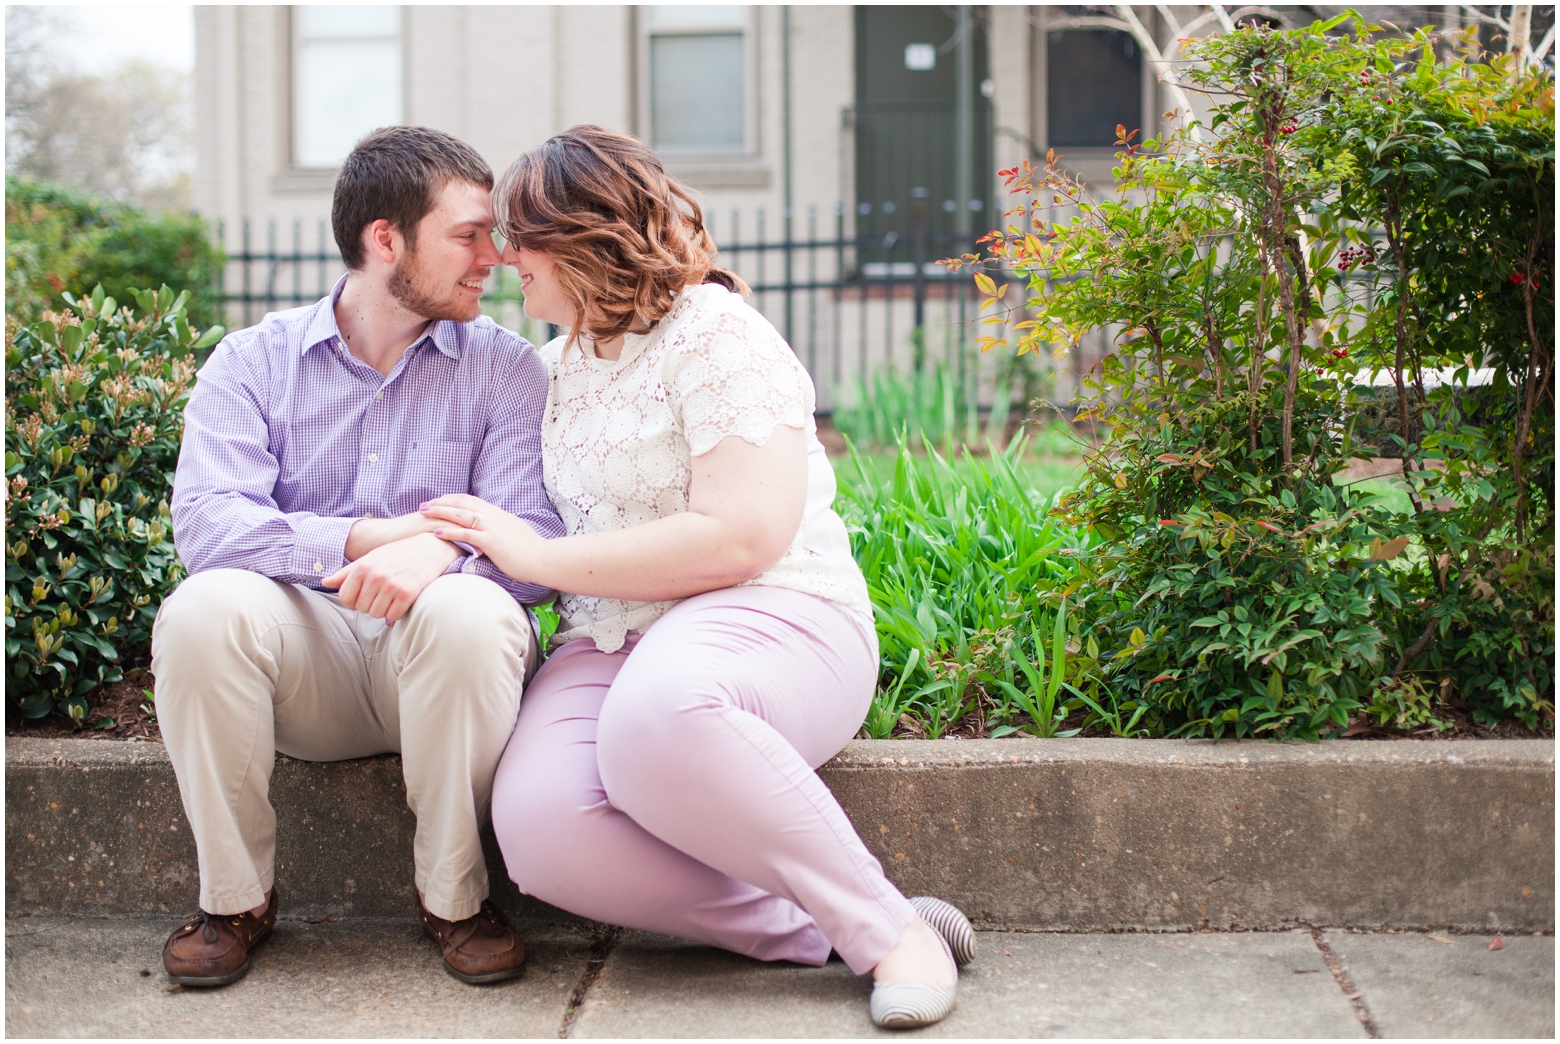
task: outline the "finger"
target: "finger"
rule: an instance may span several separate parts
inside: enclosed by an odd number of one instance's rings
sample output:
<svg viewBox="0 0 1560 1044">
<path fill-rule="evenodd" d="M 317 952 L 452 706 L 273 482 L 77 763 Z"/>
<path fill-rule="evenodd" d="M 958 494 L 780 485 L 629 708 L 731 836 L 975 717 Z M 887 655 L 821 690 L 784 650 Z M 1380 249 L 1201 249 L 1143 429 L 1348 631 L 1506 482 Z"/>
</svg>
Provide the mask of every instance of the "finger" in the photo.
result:
<svg viewBox="0 0 1560 1044">
<path fill-rule="evenodd" d="M 398 620 L 402 618 L 409 609 L 414 600 L 403 596 L 395 599 L 388 608 L 384 618 L 387 626 L 393 626 Z"/>
<path fill-rule="evenodd" d="M 382 619 L 386 618 L 391 607 L 401 593 L 393 583 L 385 582 L 379 586 L 371 603 L 364 611 L 372 617 Z"/>
<path fill-rule="evenodd" d="M 485 552 L 487 537 L 486 531 L 469 529 L 452 526 L 445 526 L 434 530 L 434 535 L 445 541 L 465 543 Z"/>
<path fill-rule="evenodd" d="M 354 607 L 364 582 L 364 569 L 354 566 L 348 567 L 342 571 L 345 575 L 340 587 L 339 596 L 343 605 L 350 609 Z"/>
<path fill-rule="evenodd" d="M 422 514 L 428 518 L 452 522 L 458 525 L 469 521 L 474 512 L 470 510 L 451 506 L 433 504 L 423 509 Z"/>
<path fill-rule="evenodd" d="M 470 511 L 475 510 L 480 510 L 484 503 L 480 498 L 467 494 L 446 494 L 423 503 L 420 507 L 425 510 L 435 506 L 462 509 Z"/>
<path fill-rule="evenodd" d="M 349 564 L 330 576 L 325 578 L 320 581 L 321 585 L 326 587 L 335 588 L 340 587 L 349 573 L 351 566 Z"/>
</svg>

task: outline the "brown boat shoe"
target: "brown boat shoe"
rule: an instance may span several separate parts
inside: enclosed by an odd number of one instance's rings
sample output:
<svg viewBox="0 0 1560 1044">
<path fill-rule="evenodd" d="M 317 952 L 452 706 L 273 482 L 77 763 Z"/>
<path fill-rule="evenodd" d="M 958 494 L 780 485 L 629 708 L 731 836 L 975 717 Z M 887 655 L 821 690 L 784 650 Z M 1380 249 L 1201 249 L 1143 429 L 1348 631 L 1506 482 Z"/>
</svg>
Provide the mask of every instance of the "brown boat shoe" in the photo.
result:
<svg viewBox="0 0 1560 1044">
<path fill-rule="evenodd" d="M 210 987 L 227 985 L 243 977 L 249 971 L 251 950 L 271 933 L 277 918 L 277 897 L 274 887 L 269 894 L 264 912 L 259 917 L 249 912 L 233 915 L 215 915 L 200 910 L 170 935 L 164 947 L 163 962 L 169 978 L 173 983 L 188 987 Z"/>
<path fill-rule="evenodd" d="M 425 931 L 441 948 L 444 968 L 451 976 L 469 984 L 495 983 L 521 975 L 526 955 L 523 940 L 491 902 L 484 900 L 476 916 L 452 922 L 438 917 L 430 912 L 418 895 L 417 909 Z"/>
</svg>

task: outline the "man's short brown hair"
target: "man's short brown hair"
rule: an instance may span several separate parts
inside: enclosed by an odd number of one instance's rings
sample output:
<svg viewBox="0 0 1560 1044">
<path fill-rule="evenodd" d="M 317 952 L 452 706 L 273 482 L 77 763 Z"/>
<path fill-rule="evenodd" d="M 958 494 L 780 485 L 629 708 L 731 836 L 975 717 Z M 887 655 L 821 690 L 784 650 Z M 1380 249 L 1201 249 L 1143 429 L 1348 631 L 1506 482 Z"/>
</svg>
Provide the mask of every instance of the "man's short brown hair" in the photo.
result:
<svg viewBox="0 0 1560 1044">
<path fill-rule="evenodd" d="M 360 232 L 375 221 L 384 218 L 403 235 L 409 249 L 415 249 L 416 228 L 423 217 L 433 209 L 438 191 L 451 181 L 463 181 L 491 190 L 495 180 L 490 167 L 473 148 L 448 134 L 427 127 L 395 126 L 376 130 L 359 141 L 343 164 L 335 185 L 332 208 L 332 231 L 343 259 L 349 269 L 359 270 L 365 261 Z"/>
</svg>

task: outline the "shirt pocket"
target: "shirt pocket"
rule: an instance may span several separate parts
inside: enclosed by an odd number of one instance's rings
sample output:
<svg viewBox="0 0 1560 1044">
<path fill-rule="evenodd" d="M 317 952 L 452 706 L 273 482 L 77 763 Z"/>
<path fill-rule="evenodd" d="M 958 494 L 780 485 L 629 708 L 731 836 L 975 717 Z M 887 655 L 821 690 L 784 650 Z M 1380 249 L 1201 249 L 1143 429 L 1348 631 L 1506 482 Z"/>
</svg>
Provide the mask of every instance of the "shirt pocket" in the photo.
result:
<svg viewBox="0 0 1560 1044">
<path fill-rule="evenodd" d="M 479 444 L 475 440 L 419 439 L 410 452 L 406 476 L 408 491 L 415 503 L 447 494 L 471 492 L 471 477 Z"/>
</svg>

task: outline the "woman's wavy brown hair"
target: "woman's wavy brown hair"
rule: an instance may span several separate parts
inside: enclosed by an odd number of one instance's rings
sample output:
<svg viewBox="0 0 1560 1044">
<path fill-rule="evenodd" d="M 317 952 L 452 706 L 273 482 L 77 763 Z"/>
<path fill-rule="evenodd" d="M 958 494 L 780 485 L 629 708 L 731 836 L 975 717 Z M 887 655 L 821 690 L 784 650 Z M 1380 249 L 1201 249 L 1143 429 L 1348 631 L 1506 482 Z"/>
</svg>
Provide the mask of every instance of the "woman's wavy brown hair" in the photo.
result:
<svg viewBox="0 0 1560 1044">
<path fill-rule="evenodd" d="M 519 157 L 500 178 L 493 192 L 499 229 L 511 245 L 548 254 L 555 264 L 560 288 L 574 306 L 576 318 L 569 341 L 572 345 L 590 316 L 592 337 L 605 340 L 626 332 L 640 319 L 653 327 L 671 309 L 676 294 L 689 284 L 716 283 L 734 292 L 747 294 L 747 285 L 733 273 L 716 266 L 716 247 L 704 224 L 702 210 L 687 190 L 667 175 L 660 160 L 638 139 L 587 124 L 574 127 Z"/>
</svg>

